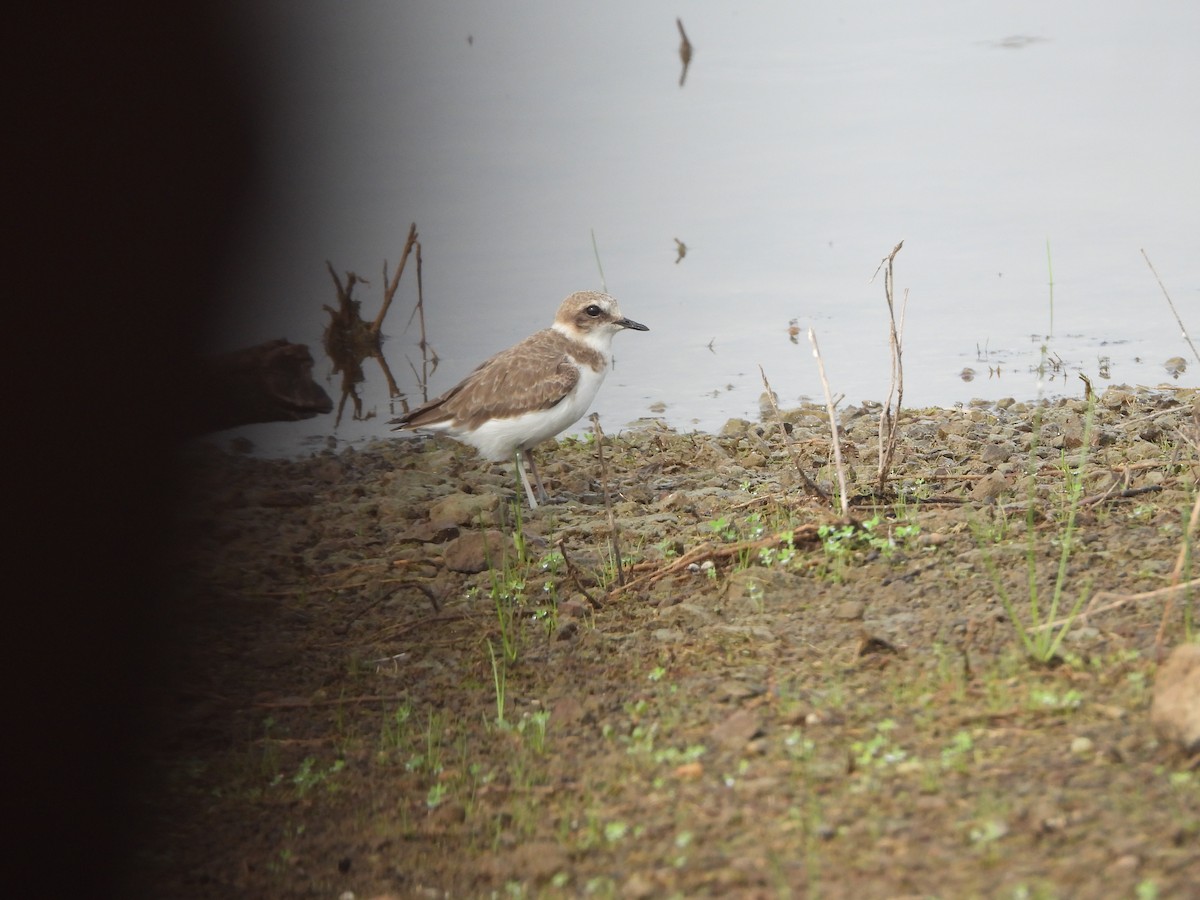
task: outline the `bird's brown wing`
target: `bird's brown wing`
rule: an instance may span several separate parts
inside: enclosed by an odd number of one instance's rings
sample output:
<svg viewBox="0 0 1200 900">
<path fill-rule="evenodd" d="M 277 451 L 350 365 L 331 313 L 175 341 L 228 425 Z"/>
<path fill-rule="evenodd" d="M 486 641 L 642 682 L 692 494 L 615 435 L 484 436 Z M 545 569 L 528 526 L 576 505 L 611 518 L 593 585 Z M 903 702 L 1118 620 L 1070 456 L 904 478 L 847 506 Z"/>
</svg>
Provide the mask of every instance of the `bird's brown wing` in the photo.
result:
<svg viewBox="0 0 1200 900">
<path fill-rule="evenodd" d="M 472 428 L 491 418 L 509 418 L 531 410 L 548 409 L 562 400 L 574 387 L 578 380 L 578 369 L 568 356 L 579 353 L 578 345 L 556 331 L 547 329 L 488 359 L 456 386 L 401 419 L 401 427 L 414 428 L 448 422 Z"/>
</svg>

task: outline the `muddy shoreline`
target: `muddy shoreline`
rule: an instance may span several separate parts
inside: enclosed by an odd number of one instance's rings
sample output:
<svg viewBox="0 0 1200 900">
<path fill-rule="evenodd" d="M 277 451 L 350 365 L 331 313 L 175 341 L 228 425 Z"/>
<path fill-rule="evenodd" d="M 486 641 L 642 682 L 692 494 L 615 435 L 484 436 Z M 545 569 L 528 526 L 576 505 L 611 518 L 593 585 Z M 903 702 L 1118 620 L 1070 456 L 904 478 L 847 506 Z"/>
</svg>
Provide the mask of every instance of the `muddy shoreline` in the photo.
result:
<svg viewBox="0 0 1200 900">
<path fill-rule="evenodd" d="M 1068 501 L 1067 471 L 1084 466 L 1064 596 L 1160 589 L 1171 576 L 1196 488 L 1196 390 L 1110 388 L 1099 398 L 1090 425 L 1085 401 L 980 404 L 956 410 L 906 410 L 888 497 L 873 497 L 879 410 L 866 406 L 840 413 L 856 530 L 837 536 L 838 513 L 803 490 L 796 464 L 827 490 L 834 483 L 827 424 L 819 408 L 784 411 L 787 441 L 778 422 L 730 421 L 719 435 L 677 433 L 652 420 L 607 436 L 605 470 L 628 586 L 616 590 L 611 531 L 593 442 L 571 438 L 539 453 L 539 469 L 557 503 L 524 510 L 509 467 L 489 467 L 452 442 L 395 440 L 302 460 L 265 460 L 204 447 L 192 449 L 171 608 L 185 647 L 159 701 L 164 726 L 144 807 L 154 835 L 145 846 L 142 886 L 160 896 L 786 896 L 1009 895 L 1024 890 L 1045 896 L 1180 895 L 1200 867 L 1197 782 L 1181 752 L 1158 738 L 1147 719 L 1163 603 L 1132 604 L 1072 623 L 1053 667 L 1033 664 L 1022 649 L 1000 593 L 1028 614 L 1030 544 L 1042 605 L 1053 593 Z M 1185 640 L 1190 606 L 1179 604 L 1166 628 L 1170 645 Z"/>
</svg>

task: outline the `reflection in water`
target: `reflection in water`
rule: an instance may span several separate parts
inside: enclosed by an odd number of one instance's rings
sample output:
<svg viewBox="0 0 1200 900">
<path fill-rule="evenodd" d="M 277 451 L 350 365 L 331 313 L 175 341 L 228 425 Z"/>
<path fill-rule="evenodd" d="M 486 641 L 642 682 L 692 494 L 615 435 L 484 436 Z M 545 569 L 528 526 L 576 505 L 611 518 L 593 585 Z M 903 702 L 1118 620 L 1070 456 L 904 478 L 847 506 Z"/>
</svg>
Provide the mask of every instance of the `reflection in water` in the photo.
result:
<svg viewBox="0 0 1200 900">
<path fill-rule="evenodd" d="M 949 14 L 938 3 L 879 4 L 871 16 L 849 19 L 837 5 L 697 1 L 672 39 L 665 14 L 638 8 L 641 20 L 611 4 L 571 5 L 534 0 L 509 10 L 487 3 L 326 7 L 302 4 L 235 5 L 254 69 L 263 75 L 265 183 L 253 235 L 230 270 L 231 309 L 216 351 L 287 333 L 315 348 L 329 320 L 316 302 L 301 310 L 283 300 L 327 290 L 322 262 L 333 259 L 341 277 L 395 258 L 394 237 L 414 218 L 436 250 L 427 319 L 441 354 L 462 362 L 482 355 L 512 320 L 539 315 L 534 300 L 595 277 L 588 230 L 605 235 L 605 268 L 674 321 L 660 354 L 629 349 L 596 406 L 606 422 L 627 421 L 661 398 L 675 426 L 719 430 L 727 418 L 754 412 L 761 363 L 789 406 L 813 383 L 812 358 L 776 328 L 817 326 L 837 390 L 881 400 L 888 384 L 888 354 L 862 352 L 865 331 L 887 328 L 868 276 L 886 237 L 907 237 L 899 287 L 913 289 L 905 327 L 905 399 L 921 406 L 1078 390 L 1080 369 L 1099 387 L 1097 355 L 1109 354 L 1108 376 L 1128 383 L 1163 379 L 1163 360 L 1178 353 L 1191 364 L 1175 385 L 1193 381 L 1200 366 L 1163 301 L 1137 302 L 1153 285 L 1136 257 L 1144 245 L 1168 282 L 1187 270 L 1200 212 L 1193 170 L 1200 132 L 1196 93 L 1198 4 L 1159 4 L 1126 16 L 1113 10 L 1082 17 L 1054 4 L 967 4 Z M 1030 377 L 1048 324 L 1047 237 L 1054 243 L 1053 342 L 1072 374 L 1049 383 Z M 415 322 L 410 335 L 385 344 L 402 388 L 416 404 L 421 364 Z M 379 421 L 343 417 L 336 438 L 346 444 L 383 436 Z M 388 408 L 385 379 L 370 374 L 356 389 L 366 410 Z M 299 441 L 317 429 L 274 427 L 254 433 L 259 447 Z M 241 283 L 277 286 L 270 309 L 239 293 Z M 696 51 L 687 28 L 697 29 L 706 52 L 700 76 L 689 75 Z M 970 385 L 956 377 L 967 364 L 979 373 Z M 487 315 L 478 328 L 452 327 Z"/>
<path fill-rule="evenodd" d="M 679 54 L 682 61 L 682 68 L 679 85 L 682 88 L 685 82 L 688 70 L 693 54 L 693 47 L 686 34 L 681 19 L 677 18 L 676 21 L 679 32 L 681 36 L 681 43 L 679 49 Z"/>
<path fill-rule="evenodd" d="M 1025 35 L 1010 35 L 1001 39 L 987 42 L 987 45 L 995 48 L 1006 49 L 1021 49 L 1036 44 L 1048 42 L 1049 39 L 1037 36 Z"/>
<path fill-rule="evenodd" d="M 391 398 L 403 398 L 402 394 L 382 353 L 380 335 L 383 323 L 393 300 L 408 259 L 415 249 L 417 262 L 418 294 L 420 299 L 420 249 L 415 223 L 411 226 L 395 276 L 389 279 L 386 260 L 383 269 L 384 301 L 374 321 L 369 323 L 360 316 L 361 302 L 352 298 L 352 292 L 357 283 L 370 283 L 349 271 L 344 285 L 331 264 L 326 264 L 335 285 L 338 297 L 338 309 L 323 305 L 331 317 L 323 336 L 325 350 L 333 364 L 333 373 L 342 375 L 341 395 L 335 425 L 340 425 L 347 399 L 352 402 L 354 420 L 374 418 L 374 412 L 363 413 L 361 400 L 356 387 L 366 380 L 362 365 L 368 357 L 375 359 L 383 372 Z M 424 392 L 430 375 L 436 369 L 437 357 L 431 351 L 425 339 L 423 305 L 419 298 L 415 314 L 420 313 L 421 329 L 421 346 L 424 358 L 420 383 Z"/>
</svg>

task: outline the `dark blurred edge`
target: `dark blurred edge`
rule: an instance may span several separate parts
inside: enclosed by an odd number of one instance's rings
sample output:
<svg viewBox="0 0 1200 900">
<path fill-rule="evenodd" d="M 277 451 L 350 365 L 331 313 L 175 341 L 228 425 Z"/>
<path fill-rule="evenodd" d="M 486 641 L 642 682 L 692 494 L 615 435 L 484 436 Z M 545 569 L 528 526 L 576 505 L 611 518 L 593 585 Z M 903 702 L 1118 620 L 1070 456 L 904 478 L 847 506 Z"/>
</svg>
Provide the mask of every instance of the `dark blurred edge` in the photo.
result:
<svg viewBox="0 0 1200 900">
<path fill-rule="evenodd" d="M 248 97 L 235 72 L 221 6 L 138 3 L 27 7 L 12 15 L 8 48 L 9 138 L 7 344 L 16 349 L 5 384 L 17 403 L 6 430 L 8 549 L 6 688 L 11 700 L 5 731 L 10 895 L 119 897 L 146 826 L 135 798 L 144 785 L 144 750 L 156 724 L 147 701 L 147 687 L 170 681 L 172 653 L 187 636 L 173 633 L 161 599 L 177 479 L 172 451 L 190 402 L 183 363 L 199 347 L 212 312 L 214 282 L 239 204 L 252 183 L 253 149 Z"/>
</svg>

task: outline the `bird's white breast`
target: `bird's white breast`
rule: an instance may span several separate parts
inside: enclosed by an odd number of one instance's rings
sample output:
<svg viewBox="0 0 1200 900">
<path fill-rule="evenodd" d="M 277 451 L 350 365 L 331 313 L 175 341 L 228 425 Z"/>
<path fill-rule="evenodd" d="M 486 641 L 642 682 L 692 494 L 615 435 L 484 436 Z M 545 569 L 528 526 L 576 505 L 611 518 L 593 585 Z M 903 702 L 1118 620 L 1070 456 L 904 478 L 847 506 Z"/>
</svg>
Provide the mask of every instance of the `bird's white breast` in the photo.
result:
<svg viewBox="0 0 1200 900">
<path fill-rule="evenodd" d="M 573 390 L 554 406 L 547 409 L 535 410 L 509 417 L 485 421 L 472 431 L 457 432 L 456 437 L 473 446 L 486 458 L 496 461 L 509 459 L 518 450 L 529 449 L 555 436 L 579 420 L 588 410 L 606 376 L 610 362 L 606 353 L 604 365 L 598 372 L 587 365 L 580 366 L 580 377 Z"/>
</svg>

